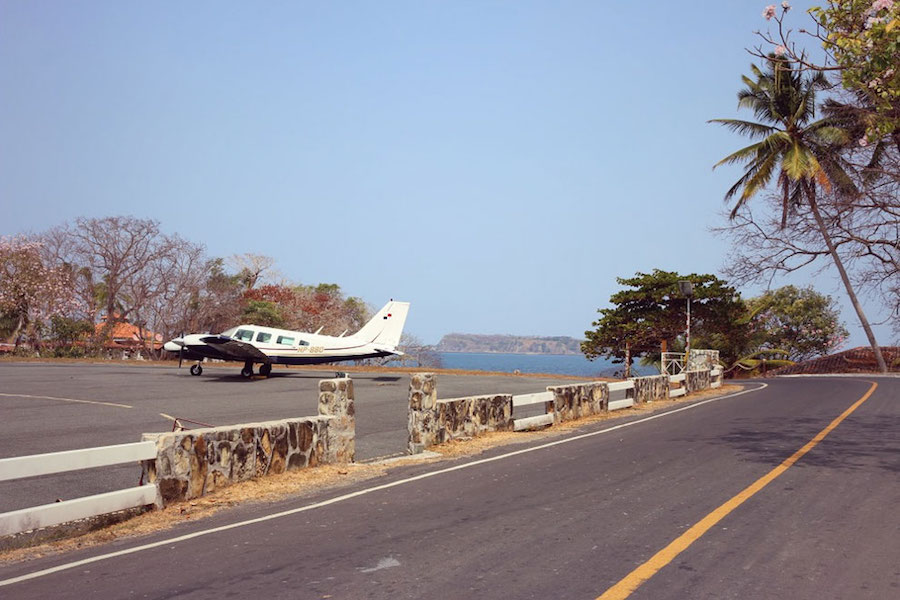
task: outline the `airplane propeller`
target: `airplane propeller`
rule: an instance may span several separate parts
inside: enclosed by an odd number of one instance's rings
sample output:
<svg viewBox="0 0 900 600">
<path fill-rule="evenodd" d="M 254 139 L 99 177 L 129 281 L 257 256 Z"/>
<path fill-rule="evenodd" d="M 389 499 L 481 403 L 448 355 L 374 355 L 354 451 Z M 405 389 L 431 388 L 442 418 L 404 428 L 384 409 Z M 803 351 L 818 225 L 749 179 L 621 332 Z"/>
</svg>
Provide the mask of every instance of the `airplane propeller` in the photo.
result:
<svg viewBox="0 0 900 600">
<path fill-rule="evenodd" d="M 184 344 L 185 343 L 182 343 L 179 350 L 179 357 L 178 368 L 180 369 L 182 365 L 183 360 Z M 184 337 L 184 335 L 183 331 L 181 335 L 182 341 Z"/>
</svg>

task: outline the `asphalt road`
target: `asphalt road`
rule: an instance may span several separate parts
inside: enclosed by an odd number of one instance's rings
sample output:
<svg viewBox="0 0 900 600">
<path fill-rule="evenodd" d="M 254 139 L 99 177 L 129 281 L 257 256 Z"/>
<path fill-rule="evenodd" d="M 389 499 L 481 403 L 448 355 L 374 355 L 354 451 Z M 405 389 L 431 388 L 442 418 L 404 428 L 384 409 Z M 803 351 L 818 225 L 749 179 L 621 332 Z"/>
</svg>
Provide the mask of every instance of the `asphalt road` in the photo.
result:
<svg viewBox="0 0 900 600">
<path fill-rule="evenodd" d="M 900 380 L 882 378 L 869 398 L 845 414 L 872 386 L 862 379 L 771 379 L 765 389 L 704 403 L 611 430 L 609 421 L 564 434 L 550 444 L 497 448 L 481 457 L 401 468 L 373 483 L 273 505 L 249 506 L 143 539 L 0 567 L 0 596 L 19 600 L 53 598 L 451 598 L 595 598 L 642 565 L 650 577 L 628 598 L 690 599 L 884 599 L 900 597 L 900 433 Z M 689 538 L 669 562 L 660 563 L 654 555 L 685 535 Z M 846 418 L 816 443 L 810 443 L 843 412 Z M 787 468 L 778 466 L 803 447 L 807 452 Z M 708 523 L 717 514 L 709 529 L 691 537 L 695 524 Z M 10 584 L 10 579 L 31 573 L 39 576 Z M 733 499 L 749 487 L 742 504 Z"/>
<path fill-rule="evenodd" d="M 19 456 L 140 441 L 142 433 L 172 431 L 171 416 L 219 426 L 313 415 L 317 414 L 318 380 L 334 377 L 334 371 L 290 370 L 276 367 L 269 379 L 244 380 L 236 367 L 206 366 L 201 377 L 192 377 L 186 368 L 178 369 L 173 366 L 134 366 L 118 364 L 36 363 L 0 362 L 0 458 Z M 405 374 L 353 373 L 357 417 L 357 461 L 406 453 L 407 421 L 409 376 Z M 140 466 L 128 465 L 0 483 L 0 512 L 53 502 L 58 498 L 69 499 L 138 485 Z M 540 391 L 562 380 L 525 377 L 438 375 L 438 395 L 444 398 L 491 393 L 524 393 Z"/>
</svg>

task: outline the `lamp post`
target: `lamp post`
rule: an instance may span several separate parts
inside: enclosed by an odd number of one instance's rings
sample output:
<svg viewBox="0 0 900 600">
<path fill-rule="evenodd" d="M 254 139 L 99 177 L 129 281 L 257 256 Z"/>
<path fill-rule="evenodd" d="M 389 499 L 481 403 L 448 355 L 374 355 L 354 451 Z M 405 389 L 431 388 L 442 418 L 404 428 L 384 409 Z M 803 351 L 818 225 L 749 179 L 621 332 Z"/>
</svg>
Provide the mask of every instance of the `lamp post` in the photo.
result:
<svg viewBox="0 0 900 600">
<path fill-rule="evenodd" d="M 689 365 L 690 337 L 691 311 L 691 301 L 693 294 L 693 284 L 689 281 L 678 281 L 678 287 L 680 292 L 686 299 L 687 304 L 686 315 L 686 337 L 685 350 L 684 369 L 687 370 Z"/>
</svg>

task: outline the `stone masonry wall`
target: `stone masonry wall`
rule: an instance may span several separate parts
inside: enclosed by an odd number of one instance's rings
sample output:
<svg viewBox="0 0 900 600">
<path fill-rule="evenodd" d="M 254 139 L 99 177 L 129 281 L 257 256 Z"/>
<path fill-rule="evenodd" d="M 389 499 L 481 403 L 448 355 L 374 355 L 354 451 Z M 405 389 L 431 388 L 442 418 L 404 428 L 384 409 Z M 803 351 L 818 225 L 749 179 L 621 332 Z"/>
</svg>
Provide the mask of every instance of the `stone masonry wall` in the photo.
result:
<svg viewBox="0 0 900 600">
<path fill-rule="evenodd" d="M 548 412 L 552 411 L 554 415 L 554 423 L 558 423 L 597 414 L 608 410 L 609 391 L 606 383 L 600 382 L 564 386 L 550 387 L 546 389 L 554 394 L 554 400 L 547 407 Z"/>
<path fill-rule="evenodd" d="M 408 428 L 408 453 L 413 454 L 421 453 L 428 447 L 436 444 L 436 434 L 438 427 L 435 411 L 435 406 L 437 402 L 436 379 L 434 373 L 418 373 L 411 376 L 409 389 Z"/>
<path fill-rule="evenodd" d="M 353 461 L 355 453 L 355 415 L 352 380 L 345 378 L 320 381 L 318 416 L 166 433 L 144 434 L 143 440 L 155 441 L 157 445 L 157 458 L 143 462 L 144 480 L 158 484 L 159 492 L 157 504 L 163 506 L 172 502 L 200 497 L 220 487 L 261 476 L 322 464 Z"/>
<path fill-rule="evenodd" d="M 691 393 L 704 390 L 710 388 L 710 372 L 707 368 L 702 370 L 695 370 L 686 372 L 685 384 L 687 389 L 687 393 Z"/>
<path fill-rule="evenodd" d="M 668 375 L 656 375 L 643 377 L 633 378 L 635 387 L 634 394 L 634 398 L 635 404 L 641 404 L 658 400 L 663 400 L 668 399 L 669 383 Z"/>
<path fill-rule="evenodd" d="M 411 376 L 409 393 L 408 448 L 410 454 L 420 453 L 430 446 L 455 439 L 474 437 L 488 431 L 513 431 L 512 408 L 512 395 L 498 394 L 441 400 L 437 400 L 437 388 L 434 373 L 418 373 Z"/>
</svg>

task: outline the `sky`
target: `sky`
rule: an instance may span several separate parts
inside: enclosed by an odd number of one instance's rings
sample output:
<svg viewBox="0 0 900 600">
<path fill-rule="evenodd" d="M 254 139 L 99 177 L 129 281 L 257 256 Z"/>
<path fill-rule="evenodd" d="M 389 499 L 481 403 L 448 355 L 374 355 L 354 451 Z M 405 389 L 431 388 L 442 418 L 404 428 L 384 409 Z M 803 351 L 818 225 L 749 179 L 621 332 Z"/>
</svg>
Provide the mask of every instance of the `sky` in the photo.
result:
<svg viewBox="0 0 900 600">
<path fill-rule="evenodd" d="M 284 2 L 65 2 L 0 0 L 0 235 L 36 233 L 78 218 L 127 215 L 158 220 L 163 230 L 205 245 L 211 257 L 250 253 L 274 256 L 281 276 L 298 284 L 333 283 L 377 308 L 390 298 L 412 302 L 407 330 L 429 344 L 450 332 L 581 336 L 618 288 L 615 278 L 658 269 L 721 274 L 730 242 L 708 231 L 724 222 L 722 196 L 741 171 L 711 165 L 746 142 L 708 119 L 738 117 L 736 95 L 753 59 L 745 49 L 758 43 L 753 31 L 768 27 L 761 14 L 766 2 L 746 0 L 675 2 L 532 1 Z M 812 272 L 774 283 L 812 284 L 840 301 L 851 347 L 867 343 L 834 272 L 815 277 Z M 799 2 L 790 18 L 797 27 L 809 24 Z M 890 327 L 876 327 L 881 343 L 890 342 Z M 881 318 L 877 303 L 867 301 L 871 321 Z M 761 286 L 740 288 L 745 297 L 760 293 Z"/>
</svg>

